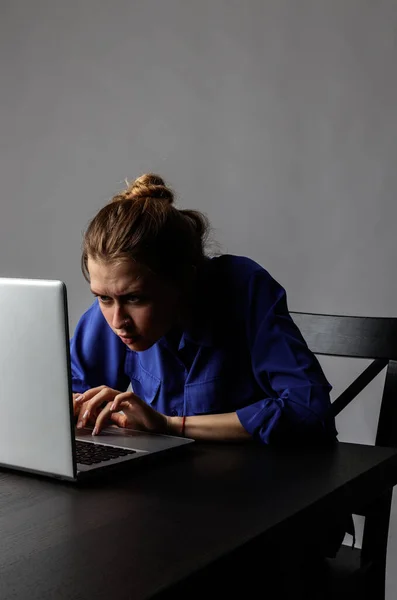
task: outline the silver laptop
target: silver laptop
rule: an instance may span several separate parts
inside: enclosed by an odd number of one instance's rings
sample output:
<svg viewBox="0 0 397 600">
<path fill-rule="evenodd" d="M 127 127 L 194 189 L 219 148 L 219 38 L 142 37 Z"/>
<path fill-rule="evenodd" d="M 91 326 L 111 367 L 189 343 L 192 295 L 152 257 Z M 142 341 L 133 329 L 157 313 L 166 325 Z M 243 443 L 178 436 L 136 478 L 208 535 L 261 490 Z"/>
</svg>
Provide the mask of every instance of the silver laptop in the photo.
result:
<svg viewBox="0 0 397 600">
<path fill-rule="evenodd" d="M 149 457 L 176 449 L 191 443 L 192 439 L 109 427 L 93 438 L 90 429 L 76 430 L 73 415 L 66 288 L 63 282 L 59 281 L 0 278 L 0 466 L 29 471 L 69 480 L 74 480 L 115 467 L 132 467 L 131 461 L 142 461 Z"/>
</svg>

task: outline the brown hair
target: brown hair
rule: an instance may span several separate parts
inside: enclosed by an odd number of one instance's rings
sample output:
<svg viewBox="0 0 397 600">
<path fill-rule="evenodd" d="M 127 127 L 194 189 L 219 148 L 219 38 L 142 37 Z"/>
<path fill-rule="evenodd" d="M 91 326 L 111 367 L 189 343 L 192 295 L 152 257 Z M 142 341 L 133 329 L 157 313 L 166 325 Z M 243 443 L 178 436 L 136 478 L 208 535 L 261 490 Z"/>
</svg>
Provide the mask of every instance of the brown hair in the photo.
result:
<svg viewBox="0 0 397 600">
<path fill-rule="evenodd" d="M 129 185 L 127 189 L 113 197 L 109 204 L 102 208 L 89 224 L 83 239 L 82 268 L 85 279 L 89 280 L 87 265 L 88 257 L 98 261 L 111 262 L 129 258 L 145 265 L 154 272 L 174 280 L 179 280 L 190 266 L 198 267 L 205 257 L 204 248 L 209 228 L 208 218 L 199 211 L 178 209 L 173 205 L 174 195 L 171 189 L 166 186 L 162 178 L 154 174 L 144 174 Z"/>
</svg>

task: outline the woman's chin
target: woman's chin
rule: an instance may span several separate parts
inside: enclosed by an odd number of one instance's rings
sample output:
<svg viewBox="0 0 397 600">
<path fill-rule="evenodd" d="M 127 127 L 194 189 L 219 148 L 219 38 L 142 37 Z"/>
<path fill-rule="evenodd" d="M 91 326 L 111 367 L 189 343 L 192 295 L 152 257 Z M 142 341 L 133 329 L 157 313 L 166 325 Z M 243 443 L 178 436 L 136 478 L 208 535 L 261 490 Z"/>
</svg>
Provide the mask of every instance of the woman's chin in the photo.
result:
<svg viewBox="0 0 397 600">
<path fill-rule="evenodd" d="M 129 340 L 124 342 L 129 349 L 136 352 L 142 352 L 148 349 L 152 346 L 153 346 L 154 342 L 151 342 L 142 338 L 138 338 L 140 339 L 133 340 Z"/>
</svg>

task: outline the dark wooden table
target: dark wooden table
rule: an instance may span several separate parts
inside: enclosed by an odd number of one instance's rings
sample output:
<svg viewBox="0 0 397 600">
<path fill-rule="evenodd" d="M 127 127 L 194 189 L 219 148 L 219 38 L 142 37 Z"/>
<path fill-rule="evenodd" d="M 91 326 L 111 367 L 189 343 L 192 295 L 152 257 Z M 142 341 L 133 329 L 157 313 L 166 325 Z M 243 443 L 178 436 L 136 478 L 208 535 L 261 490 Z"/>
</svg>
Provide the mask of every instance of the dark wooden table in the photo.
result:
<svg viewBox="0 0 397 600">
<path fill-rule="evenodd" d="M 314 511 L 320 513 L 336 506 L 348 507 L 358 498 L 369 501 L 397 483 L 397 450 L 342 443 L 326 450 L 276 450 L 254 445 L 207 445 L 196 443 L 181 453 L 151 464 L 148 468 L 135 468 L 98 481 L 76 485 L 0 470 L 0 600 L 91 599 L 138 600 L 151 597 L 161 590 L 165 590 L 255 539 L 266 540 L 295 525 Z"/>
</svg>

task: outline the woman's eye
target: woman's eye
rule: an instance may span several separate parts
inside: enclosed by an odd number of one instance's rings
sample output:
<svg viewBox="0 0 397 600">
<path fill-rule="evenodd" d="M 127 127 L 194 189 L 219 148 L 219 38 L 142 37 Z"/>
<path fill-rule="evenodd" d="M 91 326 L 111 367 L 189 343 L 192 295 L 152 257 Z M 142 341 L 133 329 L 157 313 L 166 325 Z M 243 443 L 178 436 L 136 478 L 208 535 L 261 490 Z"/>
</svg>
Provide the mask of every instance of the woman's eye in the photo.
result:
<svg viewBox="0 0 397 600">
<path fill-rule="evenodd" d="M 141 301 L 142 299 L 143 298 L 133 295 L 127 297 L 127 302 L 135 304 Z"/>
<path fill-rule="evenodd" d="M 126 296 L 124 297 L 122 302 L 130 304 L 136 304 L 141 303 L 145 300 L 144 299 L 143 297 L 134 295 L 129 295 L 131 296 Z M 97 297 L 100 303 L 103 304 L 109 304 L 112 302 L 112 298 L 108 296 L 102 296 L 98 295 Z"/>
</svg>

